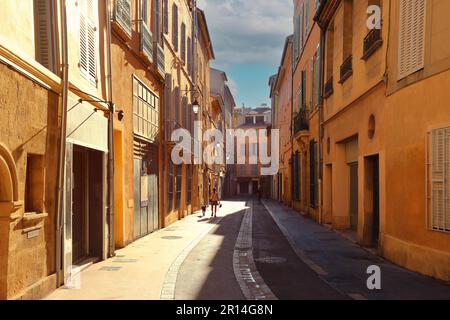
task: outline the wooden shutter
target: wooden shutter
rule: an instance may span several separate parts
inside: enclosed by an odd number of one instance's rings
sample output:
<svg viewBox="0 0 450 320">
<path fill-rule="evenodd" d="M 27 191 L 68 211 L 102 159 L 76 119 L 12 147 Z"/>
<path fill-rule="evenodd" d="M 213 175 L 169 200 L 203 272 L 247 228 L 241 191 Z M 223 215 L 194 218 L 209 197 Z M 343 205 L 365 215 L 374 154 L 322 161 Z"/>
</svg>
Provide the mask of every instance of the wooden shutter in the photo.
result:
<svg viewBox="0 0 450 320">
<path fill-rule="evenodd" d="M 192 41 L 190 37 L 188 37 L 187 40 L 187 63 L 188 73 L 192 78 L 192 72 L 193 74 L 192 67 Z"/>
<path fill-rule="evenodd" d="M 310 90 L 310 109 L 313 110 L 314 108 L 314 100 L 315 92 L 314 88 L 315 84 L 315 59 L 314 55 L 311 59 L 311 66 L 310 64 L 311 71 Z"/>
<path fill-rule="evenodd" d="M 91 82 L 95 83 L 96 81 L 97 70 L 96 59 L 96 28 L 94 20 L 94 5 L 93 0 L 82 0 L 80 8 L 80 68 L 81 74 L 87 78 Z"/>
<path fill-rule="evenodd" d="M 440 128 L 432 131 L 431 136 L 431 192 L 432 228 L 436 230 L 446 231 L 450 231 L 450 166 L 450 128 Z"/>
<path fill-rule="evenodd" d="M 316 58 L 316 65 L 315 70 L 316 68 L 315 75 L 315 103 L 317 106 L 320 102 L 321 86 L 320 80 L 321 82 L 321 63 L 322 59 L 321 58 L 321 50 L 320 43 L 317 47 Z"/>
<path fill-rule="evenodd" d="M 302 77 L 301 82 L 302 80 L 301 86 L 302 84 L 302 92 L 301 103 L 301 107 L 304 108 L 306 107 L 306 70 L 302 70 L 301 75 Z"/>
<path fill-rule="evenodd" d="M 309 0 L 306 0 L 305 9 L 305 39 L 308 35 L 309 31 Z"/>
<path fill-rule="evenodd" d="M 34 0 L 35 12 L 35 20 L 36 48 L 36 60 L 48 69 L 54 72 L 55 70 L 54 36 L 53 29 L 54 31 L 53 18 L 53 5 L 51 0 Z"/>
<path fill-rule="evenodd" d="M 178 8 L 176 4 L 173 4 L 172 21 L 172 43 L 175 51 L 178 51 L 179 42 L 178 39 Z"/>
<path fill-rule="evenodd" d="M 163 32 L 166 34 L 170 33 L 169 32 L 169 15 L 168 0 L 164 0 L 163 5 Z"/>
<path fill-rule="evenodd" d="M 161 33 L 160 29 L 161 19 L 160 0 L 153 0 L 153 9 L 154 23 L 153 21 L 154 29 L 153 27 L 154 36 L 156 37 L 155 42 L 160 43 L 161 41 Z"/>
<path fill-rule="evenodd" d="M 181 25 L 181 59 L 183 63 L 186 63 L 186 26 L 183 22 Z"/>
<path fill-rule="evenodd" d="M 304 7 L 302 3 L 301 11 L 300 11 L 299 30 L 299 56 L 301 53 L 303 48 L 304 38 Z"/>
<path fill-rule="evenodd" d="M 415 72 L 416 72 L 424 68 L 425 58 L 425 37 L 426 15 L 426 0 L 400 0 L 399 34 L 399 73 L 398 78 L 400 80 Z"/>
</svg>

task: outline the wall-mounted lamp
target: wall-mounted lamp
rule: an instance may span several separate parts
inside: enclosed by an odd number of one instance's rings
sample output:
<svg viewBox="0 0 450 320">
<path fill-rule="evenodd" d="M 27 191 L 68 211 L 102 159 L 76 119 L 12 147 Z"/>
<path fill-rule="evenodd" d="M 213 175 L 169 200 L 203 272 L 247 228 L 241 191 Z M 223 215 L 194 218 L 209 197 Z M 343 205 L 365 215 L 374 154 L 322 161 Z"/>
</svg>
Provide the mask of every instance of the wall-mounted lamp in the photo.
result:
<svg viewBox="0 0 450 320">
<path fill-rule="evenodd" d="M 121 110 L 117 112 L 118 114 L 118 120 L 121 122 L 123 120 L 124 116 L 124 112 L 125 111 Z"/>
<path fill-rule="evenodd" d="M 199 105 L 199 101 L 198 103 L 197 99 L 195 99 L 192 105 L 193 110 L 194 114 L 198 114 L 199 112 L 200 107 Z"/>
</svg>

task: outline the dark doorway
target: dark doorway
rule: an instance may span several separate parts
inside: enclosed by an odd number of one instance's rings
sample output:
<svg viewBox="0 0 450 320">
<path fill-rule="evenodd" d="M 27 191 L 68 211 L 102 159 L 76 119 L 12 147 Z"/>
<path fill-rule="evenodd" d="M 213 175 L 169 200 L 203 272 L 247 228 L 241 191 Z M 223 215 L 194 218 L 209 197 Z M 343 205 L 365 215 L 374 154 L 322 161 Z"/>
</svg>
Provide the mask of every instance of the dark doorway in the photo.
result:
<svg viewBox="0 0 450 320">
<path fill-rule="evenodd" d="M 358 163 L 349 164 L 349 206 L 350 228 L 352 230 L 357 231 L 358 225 L 358 168 Z"/>
<path fill-rule="evenodd" d="M 90 257 L 102 257 L 104 214 L 103 216 L 104 200 L 104 153 L 86 148 L 74 146 L 73 151 L 72 180 L 72 260 L 74 265 Z"/>
<path fill-rule="evenodd" d="M 247 182 L 241 182 L 240 185 L 240 194 L 248 194 L 249 192 L 249 183 Z"/>
<path fill-rule="evenodd" d="M 365 208 L 365 233 L 364 231 L 365 244 L 374 247 L 378 247 L 380 229 L 379 196 L 379 158 L 378 155 L 366 158 L 365 163 Z"/>
<path fill-rule="evenodd" d="M 72 208 L 72 261 L 75 263 L 87 257 L 88 253 L 86 242 L 88 225 L 87 195 L 88 185 L 87 187 L 86 172 L 87 168 L 86 163 L 87 153 L 76 147 L 73 152 L 73 178 L 72 197 L 73 201 Z"/>
</svg>

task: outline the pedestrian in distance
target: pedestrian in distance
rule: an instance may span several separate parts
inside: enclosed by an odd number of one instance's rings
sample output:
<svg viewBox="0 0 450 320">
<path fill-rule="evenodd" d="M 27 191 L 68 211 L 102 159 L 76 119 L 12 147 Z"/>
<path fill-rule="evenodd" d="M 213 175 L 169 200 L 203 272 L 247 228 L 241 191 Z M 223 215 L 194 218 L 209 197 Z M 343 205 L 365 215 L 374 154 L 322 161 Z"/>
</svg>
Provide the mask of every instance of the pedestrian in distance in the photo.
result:
<svg viewBox="0 0 450 320">
<path fill-rule="evenodd" d="M 210 202 L 212 211 L 211 217 L 216 217 L 217 215 L 217 210 L 219 203 L 220 200 L 216 188 L 214 188 L 210 198 Z"/>
</svg>

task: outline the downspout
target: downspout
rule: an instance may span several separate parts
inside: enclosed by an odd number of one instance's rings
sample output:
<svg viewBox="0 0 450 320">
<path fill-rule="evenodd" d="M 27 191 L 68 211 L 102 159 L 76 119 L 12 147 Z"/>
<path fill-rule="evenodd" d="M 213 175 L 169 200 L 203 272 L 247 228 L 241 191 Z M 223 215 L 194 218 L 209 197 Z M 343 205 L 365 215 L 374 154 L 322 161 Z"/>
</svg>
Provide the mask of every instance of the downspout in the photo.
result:
<svg viewBox="0 0 450 320">
<path fill-rule="evenodd" d="M 293 183 L 294 183 L 293 178 L 293 170 L 294 148 L 294 140 L 295 142 L 294 135 L 294 128 L 295 124 L 294 121 L 295 121 L 293 116 L 294 114 L 294 76 L 298 62 L 295 58 L 295 62 L 292 66 L 291 77 L 291 126 L 290 131 L 291 129 L 291 163 L 290 168 L 291 172 L 290 176 L 291 182 L 291 191 L 290 189 L 291 195 L 291 207 L 294 208 L 294 204 Z M 291 41 L 291 45 L 293 48 L 293 40 L 288 40 Z M 293 50 L 291 50 L 291 54 L 293 54 Z"/>
<path fill-rule="evenodd" d="M 107 49 L 106 47 L 108 64 L 107 75 L 108 88 L 107 93 L 107 98 L 109 110 L 108 125 L 108 150 L 109 148 L 108 157 L 108 195 L 109 241 L 109 257 L 115 256 L 115 217 L 114 194 L 114 116 L 115 114 L 112 93 L 112 69 L 111 46 L 111 19 L 110 0 L 106 0 L 106 10 L 107 42 Z"/>
<path fill-rule="evenodd" d="M 60 3 L 61 31 L 61 52 L 62 90 L 61 95 L 62 99 L 61 106 L 61 122 L 58 171 L 58 179 L 56 221 L 56 266 L 57 286 L 62 285 L 64 280 L 62 265 L 63 231 L 63 209 L 65 173 L 66 140 L 67 130 L 67 115 L 69 70 L 68 59 L 67 23 L 66 6 L 66 0 L 61 0 Z"/>
<path fill-rule="evenodd" d="M 323 111 L 324 101 L 323 97 L 324 89 L 324 76 L 325 54 L 325 46 L 326 28 L 323 28 L 319 25 L 321 31 L 320 36 L 320 48 L 321 54 L 320 73 L 320 77 L 319 81 L 320 85 L 319 108 L 319 142 L 318 150 L 319 148 L 319 224 L 323 224 L 323 146 L 324 130 L 323 121 L 324 115 Z"/>
</svg>

